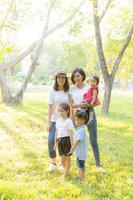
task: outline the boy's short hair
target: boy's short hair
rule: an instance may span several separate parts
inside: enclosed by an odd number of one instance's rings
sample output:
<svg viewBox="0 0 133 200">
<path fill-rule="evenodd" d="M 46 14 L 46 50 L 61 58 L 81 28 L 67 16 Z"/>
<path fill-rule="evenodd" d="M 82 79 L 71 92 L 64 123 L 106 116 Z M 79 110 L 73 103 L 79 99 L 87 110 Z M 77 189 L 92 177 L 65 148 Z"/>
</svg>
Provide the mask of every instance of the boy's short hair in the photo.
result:
<svg viewBox="0 0 133 200">
<path fill-rule="evenodd" d="M 78 110 L 75 115 L 75 117 L 77 117 L 79 119 L 84 119 L 85 124 L 87 124 L 87 123 L 89 119 L 88 120 L 88 115 L 86 111 L 84 110 Z"/>
<path fill-rule="evenodd" d="M 99 83 L 99 77 L 97 76 L 93 76 L 93 79 L 95 79 L 97 83 L 98 86 Z"/>
</svg>

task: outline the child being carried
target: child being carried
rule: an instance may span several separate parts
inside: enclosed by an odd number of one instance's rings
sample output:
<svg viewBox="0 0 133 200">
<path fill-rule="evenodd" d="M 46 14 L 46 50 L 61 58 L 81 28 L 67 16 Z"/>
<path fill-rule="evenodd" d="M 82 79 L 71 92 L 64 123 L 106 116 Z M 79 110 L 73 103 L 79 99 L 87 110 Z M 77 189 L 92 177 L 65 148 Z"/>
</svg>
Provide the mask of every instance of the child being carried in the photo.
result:
<svg viewBox="0 0 133 200">
<path fill-rule="evenodd" d="M 99 78 L 98 76 L 94 76 L 90 79 L 89 83 L 90 87 L 88 90 L 83 96 L 84 101 L 82 102 L 86 103 L 86 102 L 90 104 L 90 105 L 87 109 L 85 106 L 84 108 L 88 114 L 89 116 L 89 120 L 87 124 L 87 125 L 91 125 L 91 123 L 93 119 L 93 112 L 90 111 L 90 108 L 89 107 L 94 107 L 93 106 L 93 105 L 97 105 L 100 104 L 100 101 L 98 96 L 99 92 L 98 83 L 99 85 Z"/>
</svg>

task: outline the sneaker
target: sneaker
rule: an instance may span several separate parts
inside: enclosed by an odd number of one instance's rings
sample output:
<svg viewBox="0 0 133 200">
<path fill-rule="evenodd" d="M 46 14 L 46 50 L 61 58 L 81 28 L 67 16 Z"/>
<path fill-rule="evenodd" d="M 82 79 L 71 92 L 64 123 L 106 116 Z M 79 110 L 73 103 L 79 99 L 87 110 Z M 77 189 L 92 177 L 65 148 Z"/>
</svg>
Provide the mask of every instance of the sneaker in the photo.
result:
<svg viewBox="0 0 133 200">
<path fill-rule="evenodd" d="M 77 181 L 81 181 L 83 180 L 79 177 L 76 177 L 75 180 Z"/>
<path fill-rule="evenodd" d="M 62 165 L 60 165 L 62 164 L 58 165 L 58 170 L 63 171 L 64 171 L 64 169 Z"/>
<path fill-rule="evenodd" d="M 48 167 L 47 172 L 51 172 L 57 169 L 57 165 L 55 164 L 51 164 L 49 168 Z"/>
<path fill-rule="evenodd" d="M 101 166 L 96 166 L 97 170 L 97 171 L 105 173 L 105 169 Z"/>
</svg>

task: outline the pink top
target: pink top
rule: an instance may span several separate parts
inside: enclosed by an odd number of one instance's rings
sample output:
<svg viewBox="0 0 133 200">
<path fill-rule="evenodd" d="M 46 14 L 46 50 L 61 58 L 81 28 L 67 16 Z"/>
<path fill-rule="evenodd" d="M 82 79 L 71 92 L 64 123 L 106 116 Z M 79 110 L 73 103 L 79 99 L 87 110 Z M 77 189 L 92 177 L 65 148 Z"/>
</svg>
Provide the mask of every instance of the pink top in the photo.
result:
<svg viewBox="0 0 133 200">
<path fill-rule="evenodd" d="M 84 100 L 88 101 L 93 104 L 96 104 L 100 102 L 99 98 L 98 97 L 99 90 L 98 87 L 93 87 L 89 88 L 89 90 L 83 95 L 84 99 Z M 97 96 L 95 101 L 93 102 L 92 103 L 93 97 L 93 93 L 96 88 L 97 92 Z"/>
</svg>

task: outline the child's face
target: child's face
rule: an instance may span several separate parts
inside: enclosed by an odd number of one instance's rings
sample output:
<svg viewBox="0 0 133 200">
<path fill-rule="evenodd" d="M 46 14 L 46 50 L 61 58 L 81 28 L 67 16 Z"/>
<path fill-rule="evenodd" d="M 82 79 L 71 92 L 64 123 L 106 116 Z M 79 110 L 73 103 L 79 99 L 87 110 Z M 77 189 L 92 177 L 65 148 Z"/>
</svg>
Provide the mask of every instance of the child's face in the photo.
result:
<svg viewBox="0 0 133 200">
<path fill-rule="evenodd" d="M 91 87 L 97 86 L 97 81 L 93 78 L 91 79 L 90 79 L 89 83 Z"/>
<path fill-rule="evenodd" d="M 59 112 L 61 117 L 64 118 L 66 118 L 68 113 L 68 112 L 61 107 L 59 107 L 58 109 L 58 113 Z"/>
<path fill-rule="evenodd" d="M 76 126 L 80 126 L 84 124 L 85 124 L 84 119 L 80 118 L 82 119 L 76 117 L 75 115 L 75 124 Z"/>
</svg>

